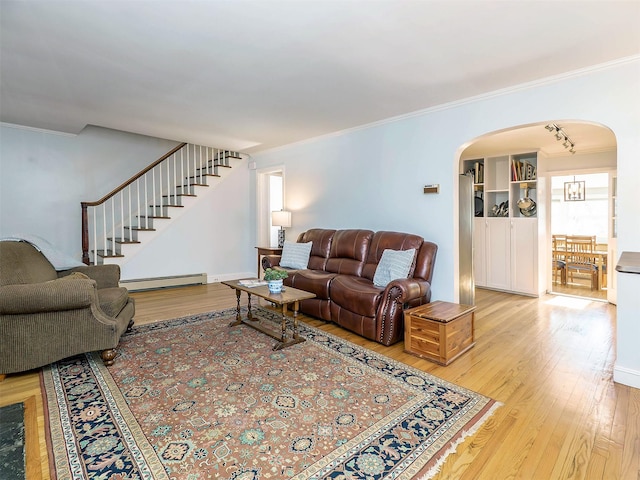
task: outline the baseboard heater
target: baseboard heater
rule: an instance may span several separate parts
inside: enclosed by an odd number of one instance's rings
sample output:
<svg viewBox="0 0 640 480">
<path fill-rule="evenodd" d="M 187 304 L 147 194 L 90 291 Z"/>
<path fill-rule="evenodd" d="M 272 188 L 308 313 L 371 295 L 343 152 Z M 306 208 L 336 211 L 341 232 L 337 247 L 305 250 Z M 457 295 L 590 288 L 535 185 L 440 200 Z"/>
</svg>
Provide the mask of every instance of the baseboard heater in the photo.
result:
<svg viewBox="0 0 640 480">
<path fill-rule="evenodd" d="M 192 274 L 175 276 L 159 277 L 142 279 L 120 280 L 120 285 L 130 291 L 136 291 L 149 290 L 182 286 L 207 284 L 207 273 L 200 273 L 198 274 Z"/>
</svg>

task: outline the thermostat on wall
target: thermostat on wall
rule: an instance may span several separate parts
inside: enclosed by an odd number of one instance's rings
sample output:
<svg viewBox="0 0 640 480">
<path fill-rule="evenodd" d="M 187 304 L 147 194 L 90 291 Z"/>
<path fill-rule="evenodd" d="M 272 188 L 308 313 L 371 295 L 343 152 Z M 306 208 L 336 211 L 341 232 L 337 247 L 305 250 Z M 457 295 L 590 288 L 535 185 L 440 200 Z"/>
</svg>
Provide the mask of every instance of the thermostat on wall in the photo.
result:
<svg viewBox="0 0 640 480">
<path fill-rule="evenodd" d="M 439 184 L 431 184 L 429 185 L 425 185 L 424 188 L 424 194 L 433 193 L 439 193 Z"/>
</svg>

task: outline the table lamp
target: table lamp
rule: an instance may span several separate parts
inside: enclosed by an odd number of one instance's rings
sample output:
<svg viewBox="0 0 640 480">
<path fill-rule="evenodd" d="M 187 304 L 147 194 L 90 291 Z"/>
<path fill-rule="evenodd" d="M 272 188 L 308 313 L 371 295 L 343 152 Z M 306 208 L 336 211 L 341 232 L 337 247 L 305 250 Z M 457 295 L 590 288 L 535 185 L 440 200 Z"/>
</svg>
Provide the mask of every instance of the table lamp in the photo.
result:
<svg viewBox="0 0 640 480">
<path fill-rule="evenodd" d="M 288 228 L 291 227 L 291 212 L 287 211 L 271 211 L 272 219 L 272 225 L 274 226 L 281 227 L 278 233 L 278 248 L 282 248 L 284 246 L 285 236 L 285 232 L 284 228 Z"/>
</svg>

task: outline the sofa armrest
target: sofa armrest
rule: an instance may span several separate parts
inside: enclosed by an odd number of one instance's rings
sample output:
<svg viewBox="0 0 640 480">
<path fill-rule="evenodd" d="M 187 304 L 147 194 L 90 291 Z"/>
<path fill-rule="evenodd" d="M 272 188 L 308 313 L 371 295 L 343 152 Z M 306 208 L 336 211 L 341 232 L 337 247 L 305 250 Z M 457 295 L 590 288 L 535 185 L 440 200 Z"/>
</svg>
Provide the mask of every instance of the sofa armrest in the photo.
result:
<svg viewBox="0 0 640 480">
<path fill-rule="evenodd" d="M 98 304 L 96 281 L 85 279 L 72 279 L 66 280 L 58 279 L 42 283 L 7 285 L 0 287 L 0 314 L 26 314 L 87 308 L 93 303 Z"/>
<path fill-rule="evenodd" d="M 107 288 L 118 287 L 120 278 L 120 266 L 112 264 L 108 264 L 106 265 L 97 265 L 76 267 L 72 269 L 59 272 L 57 276 L 61 277 L 76 272 L 80 272 L 86 275 L 91 279 L 96 281 L 98 289 Z"/>
<path fill-rule="evenodd" d="M 388 284 L 385 290 L 385 297 L 395 301 L 401 304 L 403 304 L 426 297 L 425 301 L 428 302 L 430 298 L 430 292 L 431 286 L 429 282 L 425 280 L 416 278 L 409 278 L 394 280 Z"/>
<path fill-rule="evenodd" d="M 385 289 L 381 303 L 378 309 L 376 323 L 376 340 L 384 345 L 388 346 L 402 339 L 404 335 L 404 308 L 407 306 L 416 306 L 430 301 L 431 291 L 431 287 L 429 282 L 425 280 L 417 278 L 409 278 L 395 280 L 389 283 Z"/>
<path fill-rule="evenodd" d="M 263 269 L 266 270 L 267 268 L 271 268 L 277 266 L 279 266 L 281 258 L 281 256 L 279 255 L 264 255 L 261 260 Z"/>
</svg>

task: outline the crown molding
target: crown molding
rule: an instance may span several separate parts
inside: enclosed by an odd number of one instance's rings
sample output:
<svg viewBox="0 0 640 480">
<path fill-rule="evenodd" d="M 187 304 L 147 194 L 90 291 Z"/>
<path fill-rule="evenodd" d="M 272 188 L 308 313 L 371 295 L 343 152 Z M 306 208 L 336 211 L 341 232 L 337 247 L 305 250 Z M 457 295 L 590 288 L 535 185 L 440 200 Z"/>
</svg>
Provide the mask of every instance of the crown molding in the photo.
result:
<svg viewBox="0 0 640 480">
<path fill-rule="evenodd" d="M 3 122 L 0 122 L 0 127 L 4 127 L 16 129 L 29 131 L 37 133 L 42 133 L 61 136 L 66 137 L 76 137 L 77 134 L 70 133 L 33 127 L 22 125 Z"/>
</svg>

